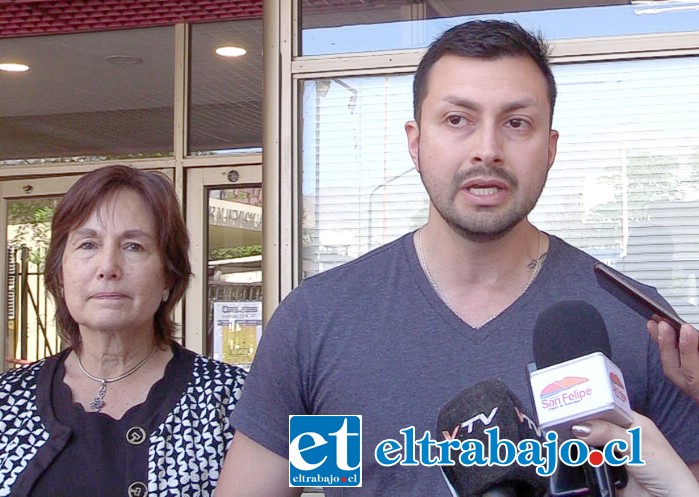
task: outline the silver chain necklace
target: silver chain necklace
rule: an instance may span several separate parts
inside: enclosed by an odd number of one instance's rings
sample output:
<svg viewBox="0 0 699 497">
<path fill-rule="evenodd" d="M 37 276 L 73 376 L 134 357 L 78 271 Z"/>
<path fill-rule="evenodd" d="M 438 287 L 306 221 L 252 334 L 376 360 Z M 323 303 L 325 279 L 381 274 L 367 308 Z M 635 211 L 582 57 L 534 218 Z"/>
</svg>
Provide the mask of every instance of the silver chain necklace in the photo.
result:
<svg viewBox="0 0 699 497">
<path fill-rule="evenodd" d="M 79 367 L 83 374 L 92 380 L 100 383 L 100 388 L 95 398 L 90 402 L 89 407 L 95 412 L 99 412 L 104 407 L 105 403 L 104 399 L 106 395 L 107 385 L 121 380 L 133 374 L 139 369 L 153 356 L 157 349 L 155 346 L 153 349 L 144 359 L 131 369 L 124 373 L 118 376 L 110 378 L 100 378 L 93 375 L 86 371 L 82 364 L 79 353 L 76 351 L 77 358 Z"/>
<path fill-rule="evenodd" d="M 444 303 L 454 314 L 458 315 L 451 306 L 432 276 L 425 256 L 422 235 L 423 230 L 422 228 L 417 231 L 419 253 L 418 253 L 420 261 L 425 271 L 427 278 L 435 292 Z M 541 264 L 541 232 L 537 229 L 537 236 L 538 242 L 536 259 L 532 260 L 528 265 L 533 271 L 527 283 L 520 293 L 514 298 L 513 303 L 522 296 L 531 285 L 539 271 Z M 497 317 L 500 313 L 489 316 L 483 323 L 477 326 L 471 326 L 476 330 L 480 329 Z"/>
</svg>

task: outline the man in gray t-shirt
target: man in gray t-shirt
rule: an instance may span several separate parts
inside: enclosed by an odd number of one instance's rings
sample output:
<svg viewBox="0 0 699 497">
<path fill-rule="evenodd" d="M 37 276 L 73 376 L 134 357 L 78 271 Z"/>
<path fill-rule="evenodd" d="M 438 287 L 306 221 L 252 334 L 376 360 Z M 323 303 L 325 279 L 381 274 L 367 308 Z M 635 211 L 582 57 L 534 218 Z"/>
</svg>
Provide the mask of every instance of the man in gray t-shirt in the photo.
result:
<svg viewBox="0 0 699 497">
<path fill-rule="evenodd" d="M 555 302 L 580 299 L 589 302 L 599 310 L 609 331 L 613 361 L 622 369 L 632 407 L 655 421 L 686 461 L 699 461 L 699 408 L 677 390 L 663 375 L 656 347 L 645 330 L 645 319 L 614 299 L 598 286 L 592 268 L 596 260 L 552 235 L 547 237 L 550 241 L 545 262 L 527 291 L 506 309 L 479 330 L 463 322 L 438 296 L 421 268 L 412 233 L 353 262 L 308 279 L 283 302 L 268 325 L 243 394 L 231 420 L 238 430 L 283 458 L 288 458 L 288 414 L 361 414 L 363 418 L 363 487 L 351 495 L 449 495 L 438 467 L 381 467 L 373 457 L 376 445 L 387 438 L 402 440 L 400 429 L 413 425 L 419 437 L 427 430 L 434 436 L 439 409 L 458 392 L 487 378 L 500 378 L 523 402 L 530 416 L 535 413 L 525 371 L 526 365 L 533 361 L 532 333 L 538 314 Z M 343 495 L 327 487 L 326 495 Z"/>
<path fill-rule="evenodd" d="M 699 409 L 663 376 L 657 346 L 649 339 L 644 319 L 600 290 L 592 273 L 593 258 L 533 226 L 526 218 L 539 198 L 557 150 L 558 132 L 551 128 L 556 92 L 545 43 L 515 24 L 502 21 L 473 21 L 451 28 L 429 47 L 414 77 L 415 120 L 406 124 L 409 151 L 431 200 L 428 222 L 423 228 L 343 266 L 304 281 L 282 303 L 267 326 L 243 394 L 232 419 L 237 432 L 220 481 L 218 496 L 292 496 L 297 489 L 289 488 L 288 416 L 294 414 L 361 414 L 363 422 L 363 487 L 345 491 L 351 495 L 450 496 L 438 466 L 379 466 L 373 450 L 381 440 L 400 437 L 400 430 L 413 425 L 418 436 L 435 428 L 439 408 L 460 390 L 490 378 L 500 378 L 533 412 L 525 368 L 532 359 L 532 331 L 538 315 L 551 304 L 565 300 L 586 300 L 599 309 L 609 330 L 613 359 L 625 375 L 632 407 L 653 419 L 688 464 L 699 462 Z M 343 495 L 342 489 L 326 489 L 326 495 Z"/>
</svg>

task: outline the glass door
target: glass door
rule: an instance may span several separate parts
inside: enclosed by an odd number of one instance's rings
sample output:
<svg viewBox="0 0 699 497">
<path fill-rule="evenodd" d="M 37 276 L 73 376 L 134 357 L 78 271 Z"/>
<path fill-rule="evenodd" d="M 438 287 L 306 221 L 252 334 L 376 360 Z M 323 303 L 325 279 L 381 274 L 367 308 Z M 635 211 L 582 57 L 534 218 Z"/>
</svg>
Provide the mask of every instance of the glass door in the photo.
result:
<svg viewBox="0 0 699 497">
<path fill-rule="evenodd" d="M 192 240 L 192 260 L 195 276 L 185 301 L 185 346 L 220 360 L 248 368 L 252 362 L 262 330 L 262 198 L 261 165 L 189 169 L 187 173 L 187 222 Z"/>
<path fill-rule="evenodd" d="M 79 176 L 58 177 L 21 180 L 9 180 L 0 182 L 2 196 L 0 208 L 3 222 L 2 236 L 5 248 L 2 255 L 2 266 L 5 284 L 1 285 L 2 301 L 6 310 L 0 324 L 2 328 L 2 338 L 0 344 L 3 360 L 0 371 L 32 362 L 57 353 L 63 346 L 54 323 L 54 305 L 45 288 L 43 280 L 45 259 L 51 233 L 50 227 L 54 211 L 63 195 Z"/>
</svg>

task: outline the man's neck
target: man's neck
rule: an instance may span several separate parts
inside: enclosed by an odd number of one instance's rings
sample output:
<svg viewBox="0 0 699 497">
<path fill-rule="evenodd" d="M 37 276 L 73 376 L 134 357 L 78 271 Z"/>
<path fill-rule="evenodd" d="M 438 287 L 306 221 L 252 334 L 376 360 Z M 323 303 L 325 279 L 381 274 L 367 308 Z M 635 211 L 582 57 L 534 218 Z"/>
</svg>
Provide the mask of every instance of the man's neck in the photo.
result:
<svg viewBox="0 0 699 497">
<path fill-rule="evenodd" d="M 474 241 L 465 239 L 450 228 L 445 229 L 429 224 L 418 231 L 415 237 L 415 246 L 424 272 L 437 294 L 453 312 L 470 325 L 477 328 L 493 319 L 523 295 L 534 280 L 539 271 L 548 247 L 548 237 L 529 223 L 525 221 L 500 238 L 488 241 Z"/>
</svg>

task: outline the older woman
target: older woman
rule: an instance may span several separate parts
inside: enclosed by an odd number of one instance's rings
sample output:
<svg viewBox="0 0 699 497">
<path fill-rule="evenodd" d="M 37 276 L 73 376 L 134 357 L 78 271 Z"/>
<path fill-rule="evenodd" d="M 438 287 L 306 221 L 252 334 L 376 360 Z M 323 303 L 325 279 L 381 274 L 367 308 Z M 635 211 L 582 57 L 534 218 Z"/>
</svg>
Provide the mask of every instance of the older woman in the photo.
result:
<svg viewBox="0 0 699 497">
<path fill-rule="evenodd" d="M 170 315 L 186 290 L 190 277 L 189 240 L 174 191 L 168 179 L 158 173 L 142 171 L 125 166 L 110 166 L 85 174 L 68 192 L 55 212 L 46 267 L 46 284 L 56 303 L 58 328 L 70 347 L 50 358 L 0 375 L 0 495 L 109 496 L 212 495 L 224 456 L 235 432 L 228 421 L 245 379 L 245 371 L 187 351 L 173 340 L 176 326 Z"/>
</svg>

